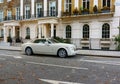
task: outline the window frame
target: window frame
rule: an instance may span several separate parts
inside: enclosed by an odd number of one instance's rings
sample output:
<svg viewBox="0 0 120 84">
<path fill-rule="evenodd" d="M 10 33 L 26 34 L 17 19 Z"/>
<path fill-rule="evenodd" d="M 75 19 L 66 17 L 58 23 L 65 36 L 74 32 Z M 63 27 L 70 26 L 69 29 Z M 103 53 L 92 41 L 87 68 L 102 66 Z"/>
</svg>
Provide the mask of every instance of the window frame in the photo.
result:
<svg viewBox="0 0 120 84">
<path fill-rule="evenodd" d="M 3 17 L 4 17 L 3 11 L 0 11 L 0 22 L 3 21 Z"/>
<path fill-rule="evenodd" d="M 29 5 L 25 5 L 25 19 L 30 19 L 31 15 L 31 6 Z"/>
<path fill-rule="evenodd" d="M 103 8 L 104 6 L 109 7 L 111 6 L 111 0 L 102 0 L 102 4 Z M 105 3 L 104 4 L 104 2 L 105 2 Z"/>
<path fill-rule="evenodd" d="M 30 28 L 28 26 L 26 29 L 26 36 L 30 36 Z"/>
<path fill-rule="evenodd" d="M 87 40 L 90 36 L 90 28 L 88 24 L 84 24 L 83 27 L 83 38 L 87 38 Z M 89 29 L 84 29 L 87 28 Z"/>
<path fill-rule="evenodd" d="M 82 5 L 83 3 L 83 10 L 85 8 L 89 9 L 90 7 L 90 0 L 83 0 Z"/>
<path fill-rule="evenodd" d="M 36 3 L 36 17 L 42 17 L 43 15 L 43 4 L 41 3 Z M 39 14 L 39 12 L 40 12 L 40 13 Z"/>
<path fill-rule="evenodd" d="M 56 16 L 56 11 L 57 5 L 56 7 L 57 4 L 56 3 L 58 2 L 54 1 L 49 1 L 49 16 Z M 51 5 L 51 3 L 52 3 L 52 4 Z M 51 10 L 51 8 L 52 8 L 52 9 Z"/>
<path fill-rule="evenodd" d="M 108 23 L 104 23 L 102 26 L 102 37 L 103 39 L 107 39 L 110 38 L 110 25 Z M 106 26 L 108 27 L 105 27 Z"/>
<path fill-rule="evenodd" d="M 16 20 L 20 20 L 20 7 L 16 7 Z"/>
<path fill-rule="evenodd" d="M 67 25 L 65 30 L 66 32 L 66 38 L 71 38 L 72 36 L 72 27 L 69 25 Z"/>
<path fill-rule="evenodd" d="M 64 11 L 66 12 L 70 12 L 71 14 L 72 8 L 72 0 L 65 0 L 64 7 Z"/>
</svg>

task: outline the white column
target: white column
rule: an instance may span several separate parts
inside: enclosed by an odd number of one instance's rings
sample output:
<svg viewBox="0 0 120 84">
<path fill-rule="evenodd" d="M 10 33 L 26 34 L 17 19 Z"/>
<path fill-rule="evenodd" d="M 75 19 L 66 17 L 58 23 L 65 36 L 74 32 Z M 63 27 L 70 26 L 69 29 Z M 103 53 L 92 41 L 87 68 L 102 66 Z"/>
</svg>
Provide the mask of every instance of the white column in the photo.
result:
<svg viewBox="0 0 120 84">
<path fill-rule="evenodd" d="M 44 25 L 42 23 L 41 28 L 41 35 L 42 39 L 44 35 L 45 38 L 44 33 Z"/>
<path fill-rule="evenodd" d="M 38 38 L 41 38 L 41 34 L 42 36 L 41 31 L 41 23 L 39 26 L 39 34 Z"/>
<path fill-rule="evenodd" d="M 62 5 L 62 0 L 58 0 L 58 17 L 61 17 Z"/>
<path fill-rule="evenodd" d="M 44 0 L 44 16 L 47 16 L 47 0 Z"/>
<path fill-rule="evenodd" d="M 7 42 L 7 33 L 5 25 L 4 28 L 4 42 Z"/>
<path fill-rule="evenodd" d="M 43 25 L 44 32 L 44 36 L 46 39 L 46 25 Z"/>
<path fill-rule="evenodd" d="M 14 25 L 12 31 L 13 29 L 12 33 L 13 32 L 12 36 L 14 39 L 15 35 L 15 27 Z"/>
<path fill-rule="evenodd" d="M 21 36 L 22 38 L 22 28 L 19 27 L 20 38 Z"/>
<path fill-rule="evenodd" d="M 23 18 L 23 0 L 20 0 L 20 14 L 22 20 Z"/>
<path fill-rule="evenodd" d="M 34 15 L 34 0 L 31 0 L 31 13 L 33 15 L 31 15 L 33 19 Z"/>
<path fill-rule="evenodd" d="M 54 24 L 51 24 L 51 37 L 55 36 L 54 35 Z"/>
<path fill-rule="evenodd" d="M 75 0 L 75 4 L 74 2 L 75 6 L 74 4 L 75 8 L 79 9 L 78 3 L 79 5 L 78 0 Z"/>
</svg>

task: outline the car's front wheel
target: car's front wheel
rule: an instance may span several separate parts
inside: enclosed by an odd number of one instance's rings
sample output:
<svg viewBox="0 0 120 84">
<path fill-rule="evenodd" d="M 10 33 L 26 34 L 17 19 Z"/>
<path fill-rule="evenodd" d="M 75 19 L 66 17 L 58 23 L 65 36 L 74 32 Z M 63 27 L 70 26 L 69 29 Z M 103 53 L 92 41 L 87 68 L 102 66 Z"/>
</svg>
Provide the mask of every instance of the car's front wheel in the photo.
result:
<svg viewBox="0 0 120 84">
<path fill-rule="evenodd" d="M 67 56 L 67 51 L 65 49 L 62 49 L 58 50 L 58 51 L 57 55 L 62 58 L 68 57 Z"/>
<path fill-rule="evenodd" d="M 28 49 L 27 47 L 25 51 L 26 55 L 32 55 L 33 53 L 31 48 L 29 46 Z"/>
</svg>

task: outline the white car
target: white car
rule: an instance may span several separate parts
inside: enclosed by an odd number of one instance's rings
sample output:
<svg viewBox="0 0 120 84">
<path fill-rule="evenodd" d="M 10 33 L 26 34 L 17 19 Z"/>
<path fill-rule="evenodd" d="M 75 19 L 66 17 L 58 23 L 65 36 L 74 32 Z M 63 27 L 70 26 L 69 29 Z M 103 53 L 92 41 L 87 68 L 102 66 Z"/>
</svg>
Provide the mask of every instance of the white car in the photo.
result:
<svg viewBox="0 0 120 84">
<path fill-rule="evenodd" d="M 29 42 L 22 44 L 22 50 L 25 54 L 29 55 L 34 54 L 41 54 L 52 55 L 56 55 L 60 57 L 64 57 L 77 55 L 76 54 L 76 49 L 75 45 L 72 44 L 60 43 L 54 39 L 37 39 L 32 42 Z"/>
</svg>

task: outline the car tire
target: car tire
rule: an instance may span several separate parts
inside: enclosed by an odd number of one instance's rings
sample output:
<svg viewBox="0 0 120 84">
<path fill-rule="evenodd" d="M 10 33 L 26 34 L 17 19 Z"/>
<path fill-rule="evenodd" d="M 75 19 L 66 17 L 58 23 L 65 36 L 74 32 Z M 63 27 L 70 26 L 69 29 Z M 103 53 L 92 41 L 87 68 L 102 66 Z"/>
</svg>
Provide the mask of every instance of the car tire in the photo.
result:
<svg viewBox="0 0 120 84">
<path fill-rule="evenodd" d="M 29 47 L 27 47 L 25 51 L 26 55 L 32 55 L 33 53 L 32 49 Z"/>
<path fill-rule="evenodd" d="M 57 55 L 62 58 L 68 57 L 67 56 L 67 51 L 64 49 L 59 49 Z"/>
</svg>

